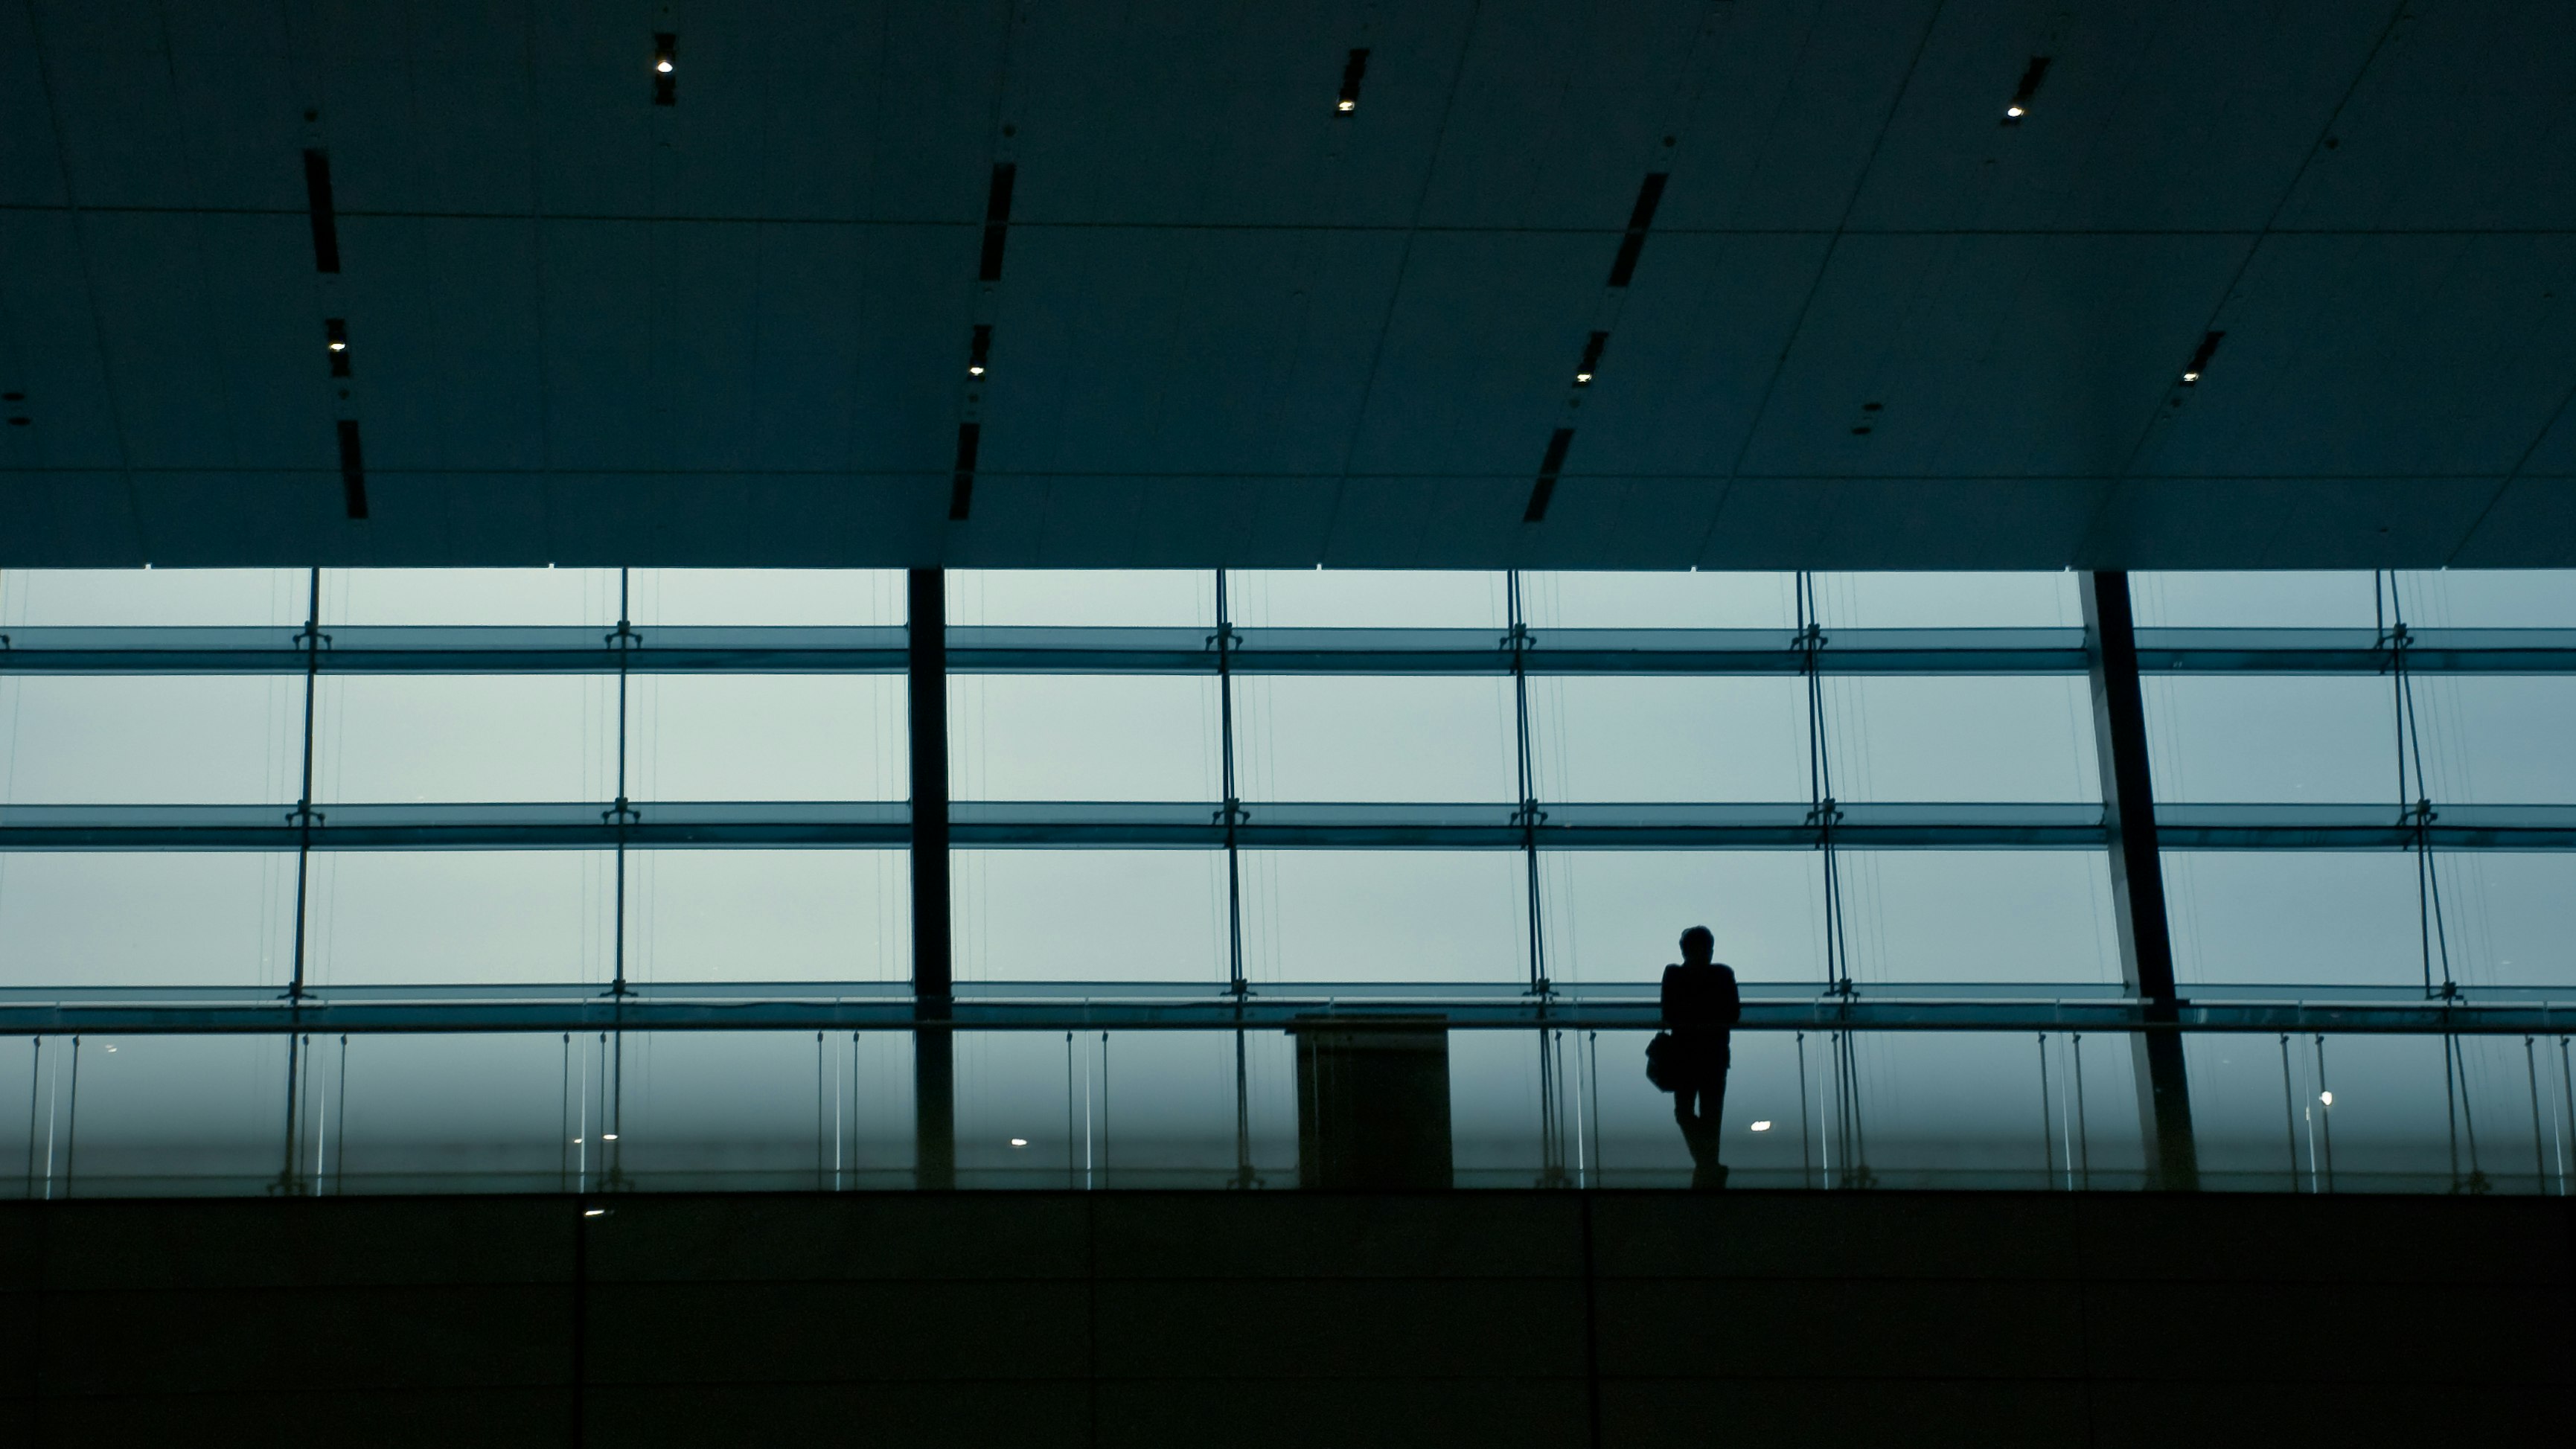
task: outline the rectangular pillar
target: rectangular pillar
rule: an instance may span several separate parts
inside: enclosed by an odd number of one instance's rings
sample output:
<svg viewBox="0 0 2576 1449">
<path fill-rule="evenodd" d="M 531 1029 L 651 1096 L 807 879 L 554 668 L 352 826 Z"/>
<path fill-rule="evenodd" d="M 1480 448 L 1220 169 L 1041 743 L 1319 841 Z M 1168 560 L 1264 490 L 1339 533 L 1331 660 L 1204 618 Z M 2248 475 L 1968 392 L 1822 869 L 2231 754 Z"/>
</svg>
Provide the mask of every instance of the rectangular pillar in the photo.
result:
<svg viewBox="0 0 2576 1449">
<path fill-rule="evenodd" d="M 2154 796 L 2129 586 L 2125 572 L 2089 573 L 2083 595 L 2097 752 L 2109 839 L 2110 870 L 2124 981 L 2141 1003 L 2150 1029 L 2133 1034 L 2131 1047 L 2152 1185 L 2171 1190 L 2196 1190 L 2198 1181 L 2183 1040 L 2171 1027 L 2179 1006 L 2154 807 Z"/>
<path fill-rule="evenodd" d="M 954 1077 L 953 1039 L 949 1028 L 953 990 L 951 931 L 944 571 L 931 569 L 908 572 L 908 690 L 910 784 L 910 860 L 915 1016 L 916 1184 L 924 1189 L 955 1186 Z"/>
<path fill-rule="evenodd" d="M 1380 1191 L 1442 1190 L 1452 1186 L 1453 1172 L 1447 1023 L 1438 1016 L 1397 1016 L 1363 1019 L 1302 1016 L 1292 1028 L 1296 1050 L 1300 1186 L 1309 1189 Z"/>
</svg>

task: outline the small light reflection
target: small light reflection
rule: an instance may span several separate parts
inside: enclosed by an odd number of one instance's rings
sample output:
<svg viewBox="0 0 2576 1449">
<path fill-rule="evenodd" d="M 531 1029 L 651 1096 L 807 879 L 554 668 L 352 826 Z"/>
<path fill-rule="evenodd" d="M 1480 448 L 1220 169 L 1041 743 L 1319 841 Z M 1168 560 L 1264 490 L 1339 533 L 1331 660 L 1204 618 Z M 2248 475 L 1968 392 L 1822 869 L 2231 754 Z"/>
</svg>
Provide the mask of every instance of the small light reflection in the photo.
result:
<svg viewBox="0 0 2576 1449">
<path fill-rule="evenodd" d="M 2005 113 L 2007 117 L 2018 119 L 2025 115 L 2025 108 L 2019 105 L 2012 105 L 2007 107 Z"/>
<path fill-rule="evenodd" d="M 1009 1139 L 1009 1145 L 1014 1148 L 1024 1148 L 1029 1145 L 1027 1139 L 1016 1137 Z"/>
<path fill-rule="evenodd" d="M 2333 1100 L 2333 1095 L 2330 1091 L 2321 1091 L 2319 1099 L 2322 1105 L 2331 1107 Z"/>
<path fill-rule="evenodd" d="M 1772 1121 L 1766 1119 L 1754 1121 L 1750 1125 L 1750 1130 L 1756 1132 L 1765 1132 L 1771 1129 L 1773 1125 Z"/>
<path fill-rule="evenodd" d="M 583 1216 L 593 1218 L 605 1215 L 608 1209 L 600 1207 L 593 1207 L 584 1210 Z"/>
<path fill-rule="evenodd" d="M 674 68 L 673 61 L 665 59 L 657 62 L 655 68 L 658 73 L 671 73 Z"/>
<path fill-rule="evenodd" d="M 619 1140 L 619 1134 L 611 1132 L 603 1134 L 603 1141 L 614 1141 Z"/>
</svg>

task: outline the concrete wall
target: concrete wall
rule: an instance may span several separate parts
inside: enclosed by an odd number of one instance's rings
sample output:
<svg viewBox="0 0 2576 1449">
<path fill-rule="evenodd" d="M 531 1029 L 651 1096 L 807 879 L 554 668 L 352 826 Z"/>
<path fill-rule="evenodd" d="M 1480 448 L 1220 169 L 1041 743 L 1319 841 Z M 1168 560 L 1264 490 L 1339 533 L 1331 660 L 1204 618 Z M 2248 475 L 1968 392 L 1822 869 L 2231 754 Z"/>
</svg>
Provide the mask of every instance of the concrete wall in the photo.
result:
<svg viewBox="0 0 2576 1449">
<path fill-rule="evenodd" d="M 1457 1193 L 1399 1196 L 1249 1193 L 635 1197 L 587 1221 L 566 1198 L 34 1202 L 0 1206 L 0 1423 L 3 1442 L 753 1443 L 798 1437 L 875 1445 L 1634 1445 L 1736 1441 L 2019 1444 L 2320 1443 L 2562 1434 L 2576 1341 L 2576 1217 L 2567 1201 L 2015 1194 Z"/>
</svg>

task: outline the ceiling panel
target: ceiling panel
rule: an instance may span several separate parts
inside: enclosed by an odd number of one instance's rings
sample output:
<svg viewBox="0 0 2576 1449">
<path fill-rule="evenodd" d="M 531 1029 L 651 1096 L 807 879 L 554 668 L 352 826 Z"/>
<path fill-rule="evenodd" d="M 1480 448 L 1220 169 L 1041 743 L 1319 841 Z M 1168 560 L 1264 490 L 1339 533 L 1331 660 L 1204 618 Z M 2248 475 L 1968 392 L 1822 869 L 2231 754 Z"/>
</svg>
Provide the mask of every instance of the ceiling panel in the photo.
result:
<svg viewBox="0 0 2576 1449">
<path fill-rule="evenodd" d="M 1705 27 L 1712 47 L 1720 42 L 1712 7 L 1703 0 L 1645 0 L 1628 6 L 1575 7 L 1532 0 L 1480 4 L 1454 99 L 1446 109 L 1423 212 L 1426 224 L 1445 226 L 1590 228 L 1616 232 L 1626 224 L 1643 175 L 1666 164 L 1661 137 L 1686 113 L 1678 88 Z"/>
<path fill-rule="evenodd" d="M 2576 66 L 2563 0 L 2453 0 L 2395 20 L 2397 0 L 1948 5 L 1936 0 L 1669 0 L 1572 10 L 1526 0 L 1047 8 L 993 0 L 716 0 L 658 11 L 557 0 L 352 0 L 325 6 L 39 0 L 0 13 L 0 364 L 28 426 L 0 429 L 10 556 L 112 561 L 179 547 L 242 561 L 892 562 L 1973 566 L 2437 563 L 2455 557 L 2576 562 L 2564 499 L 2576 461 Z M 322 318 L 349 319 L 374 518 L 340 517 Z M 974 518 L 944 521 L 969 327 L 996 326 Z M 299 152 L 330 150 L 345 273 L 315 274 Z M 997 157 L 1019 168 L 1004 280 L 975 282 L 986 188 Z M 1671 175 L 1632 286 L 1604 287 L 1640 178 Z M 1520 521 L 1552 428 L 1576 429 L 1547 522 Z M 679 29 L 678 104 L 652 104 L 651 30 Z M 2021 126 L 1996 115 L 2033 54 L 2052 65 Z M 1357 113 L 1330 109 L 1351 47 L 1372 55 Z M 1570 399 L 1573 362 L 1593 329 L 1610 332 L 1595 386 Z M 2198 388 L 2176 376 L 2209 328 L 2226 338 Z"/>
<path fill-rule="evenodd" d="M 1343 466 L 1403 249 L 1402 237 L 1378 233 L 1033 228 L 1012 238 L 986 393 L 984 459 L 991 468 L 1085 473 L 1226 474 L 1336 471 Z M 963 320 L 937 356 L 943 364 L 961 367 L 967 339 Z"/>
<path fill-rule="evenodd" d="M 1560 232 L 1429 232 L 1412 238 L 1383 339 L 1371 357 L 1352 360 L 1369 368 L 1365 410 L 1348 467 L 1359 472 L 1447 474 L 1499 473 L 1533 475 L 1559 418 L 1571 376 L 1598 313 L 1612 243 L 1597 235 Z"/>
<path fill-rule="evenodd" d="M 1018 172 L 1014 217 L 1042 223 L 1201 225 L 1409 225 L 1420 207 L 1425 173 L 1438 146 L 1472 7 L 1458 2 L 1370 10 L 1347 4 L 1212 6 L 1162 1 L 1119 8 L 1036 9 L 1012 54 L 1008 142 Z M 1346 117 L 1334 109 L 1349 50 L 1369 47 L 1360 106 Z"/>
<path fill-rule="evenodd" d="M 2121 468 L 2182 362 L 2188 358 L 2244 244 L 2231 237 L 1936 235 L 1844 237 L 1816 288 L 1742 466 L 1755 474 L 1904 475 L 2114 474 Z"/>
<path fill-rule="evenodd" d="M 2285 226 L 2362 228 L 2569 228 L 2576 223 L 2576 16 L 2556 0 L 2464 0 L 2412 12 L 2401 21 L 2334 128 L 2334 147 L 2321 155 L 2284 218 Z"/>
<path fill-rule="evenodd" d="M 1657 216 L 1658 229 L 1831 229 L 1841 225 L 1926 28 L 1942 8 L 1935 0 L 1791 0 L 1745 4 L 1726 4 L 1706 76 L 1696 88 L 1673 153 L 1672 181 Z"/>
<path fill-rule="evenodd" d="M 521 218 L 353 218 L 341 228 L 349 267 L 337 287 L 349 329 L 351 371 L 370 469 L 541 469 L 546 463 L 547 414 L 537 225 Z M 323 360 L 317 350 L 307 363 L 318 372 Z"/>
<path fill-rule="evenodd" d="M 0 391 L 25 393 L 8 414 L 32 419 L 27 427 L 0 425 L 0 456 L 9 468 L 122 467 L 123 451 L 83 254 L 80 222 L 68 211 L 0 211 L 0 344 Z"/>
<path fill-rule="evenodd" d="M 2382 235 L 2370 236 L 2277 236 L 2265 241 L 2216 325 L 2228 334 L 2206 377 L 2138 464 L 2143 472 L 2349 475 L 2505 473 L 2523 456 L 2576 380 L 2576 344 L 2560 299 L 2576 297 L 2576 236 Z"/>
<path fill-rule="evenodd" d="M 2250 6 L 2223 0 L 2185 0 L 2169 5 L 2058 11 L 2045 7 L 1947 7 L 1906 89 L 1853 211 L 1852 226 L 1876 229 L 2032 228 L 2186 231 L 2261 228 L 2314 150 L 2337 103 L 2387 23 L 2388 3 L 2329 0 Z M 2001 123 L 2032 56 L 2051 58 L 2039 90 L 2016 126 Z"/>
</svg>

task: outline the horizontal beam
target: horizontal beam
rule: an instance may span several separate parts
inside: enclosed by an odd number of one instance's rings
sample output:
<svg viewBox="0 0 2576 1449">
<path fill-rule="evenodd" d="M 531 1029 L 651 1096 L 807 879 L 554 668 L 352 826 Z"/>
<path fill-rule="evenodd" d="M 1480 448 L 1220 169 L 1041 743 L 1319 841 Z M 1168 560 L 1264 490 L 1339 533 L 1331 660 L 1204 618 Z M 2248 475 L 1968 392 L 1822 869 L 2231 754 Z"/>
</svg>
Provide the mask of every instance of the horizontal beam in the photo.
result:
<svg viewBox="0 0 2576 1449">
<path fill-rule="evenodd" d="M 89 1035 L 634 1031 L 915 1030 L 915 1003 L 875 982 L 842 988 L 806 985 L 753 996 L 740 988 L 662 987 L 618 999 L 595 987 L 415 989 L 411 994 L 327 991 L 291 1005 L 273 993 L 188 994 L 133 991 L 39 1000 L 23 988 L 0 1000 L 0 1033 Z M 2483 1003 L 2243 1001 L 2186 1004 L 2172 1015 L 2151 1017 L 2139 1001 L 2099 997 L 1747 998 L 1740 1029 L 1745 1031 L 2282 1032 L 2348 1034 L 2554 1034 L 2576 1030 L 2576 988 L 2557 1000 L 2529 996 Z M 950 1008 L 954 1030 L 988 1031 L 1292 1029 L 1434 1016 L 1455 1029 L 1654 1030 L 1659 1010 L 1651 995 L 1471 995 L 1457 989 L 1307 986 L 1258 990 L 1240 1001 L 1213 989 L 1195 994 L 961 996 Z"/>
<path fill-rule="evenodd" d="M 21 805 L 0 807 L 0 851 L 292 851 L 308 840 L 318 850 L 541 850 L 574 849 L 900 849 L 910 842 L 908 805 L 900 801 L 869 802 L 641 802 L 621 822 L 609 802 L 321 805 L 308 828 L 290 805 Z M 1532 837 L 1541 850 L 1792 850 L 1818 847 L 1824 832 L 1805 802 L 1684 804 L 1578 803 L 1544 805 L 1528 831 L 1511 804 L 1257 803 L 1247 804 L 1235 835 L 1244 849 L 1518 850 Z M 1227 834 L 1216 802 L 974 802 L 952 805 L 951 845 L 963 849 L 1222 848 Z M 1831 832 L 1848 849 L 1971 850 L 2101 849 L 2107 844 L 2100 805 L 2043 803 L 1843 803 Z M 2393 850 L 2417 844 L 2416 826 L 2391 805 L 2209 804 L 2160 806 L 2159 827 L 2166 848 L 2216 850 Z M 2440 806 L 2424 833 L 2441 850 L 2576 850 L 2576 805 Z"/>
<path fill-rule="evenodd" d="M 325 630 L 319 665 L 328 674 L 581 674 L 632 673 L 901 673 L 906 659 L 902 627 L 647 627 L 623 650 L 611 647 L 613 631 L 596 627 L 341 626 Z M 48 675 L 107 674 L 174 675 L 301 674 L 308 660 L 294 628 L 36 627 L 0 633 L 0 672 Z M 1237 629 L 1231 667 L 1243 675 L 1508 674 L 1512 655 L 1498 629 Z M 951 673 L 1213 674 L 1216 661 L 1212 627 L 955 627 L 948 630 Z M 1789 629 L 1564 629 L 1537 631 L 1525 657 L 1532 674 L 1793 675 L 1804 661 Z M 1836 675 L 2074 675 L 2086 672 L 2082 630 L 2072 628 L 1833 630 L 1817 653 L 1818 669 Z M 2370 629 L 2146 629 L 2138 631 L 2140 669 L 2156 673 L 2382 673 L 2390 656 Z M 2576 674 L 2576 629 L 2434 629 L 2411 635 L 2408 667 L 2426 672 Z"/>
</svg>

